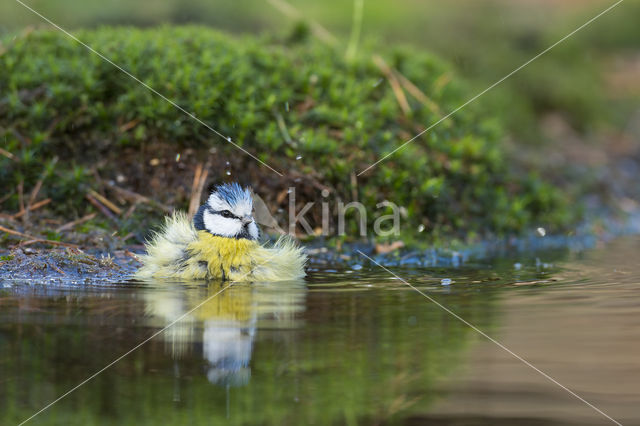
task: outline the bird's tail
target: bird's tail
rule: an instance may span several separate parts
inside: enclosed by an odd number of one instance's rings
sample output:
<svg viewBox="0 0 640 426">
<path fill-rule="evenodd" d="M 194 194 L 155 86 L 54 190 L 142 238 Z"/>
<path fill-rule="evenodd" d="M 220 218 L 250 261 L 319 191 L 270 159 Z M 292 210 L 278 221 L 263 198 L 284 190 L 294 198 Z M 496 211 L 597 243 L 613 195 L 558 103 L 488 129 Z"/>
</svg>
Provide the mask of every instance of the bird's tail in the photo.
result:
<svg viewBox="0 0 640 426">
<path fill-rule="evenodd" d="M 186 257 L 186 249 L 189 244 L 197 239 L 197 232 L 186 214 L 182 212 L 176 212 L 171 216 L 166 217 L 164 226 L 160 231 L 155 233 L 149 242 L 146 243 L 147 254 L 141 257 L 144 266 L 137 271 L 135 275 L 138 278 L 149 278 L 161 271 L 165 271 L 177 264 Z"/>
<path fill-rule="evenodd" d="M 255 268 L 251 278 L 256 281 L 283 281 L 296 280 L 305 276 L 304 270 L 307 260 L 307 256 L 303 248 L 298 245 L 290 236 L 284 235 L 277 240 L 272 247 L 262 247 L 256 251 L 254 256 Z"/>
</svg>

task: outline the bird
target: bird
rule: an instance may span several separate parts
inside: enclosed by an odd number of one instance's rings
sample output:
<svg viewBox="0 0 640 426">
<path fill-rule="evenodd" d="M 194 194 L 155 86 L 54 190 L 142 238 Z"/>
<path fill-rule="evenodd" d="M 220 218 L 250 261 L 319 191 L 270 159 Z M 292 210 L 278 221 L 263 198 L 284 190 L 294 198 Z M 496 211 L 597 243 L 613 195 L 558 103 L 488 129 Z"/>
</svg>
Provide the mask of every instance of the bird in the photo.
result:
<svg viewBox="0 0 640 426">
<path fill-rule="evenodd" d="M 253 200 L 251 190 L 234 182 L 222 184 L 215 187 L 204 204 L 200 206 L 192 220 L 183 212 L 176 212 L 166 217 L 164 225 L 146 244 L 146 254 L 141 256 L 142 267 L 133 275 L 138 279 L 163 278 L 186 280 L 215 280 L 237 282 L 287 281 L 300 279 L 305 276 L 306 253 L 289 235 L 281 236 L 272 246 L 259 243 L 260 229 L 252 214 Z"/>
</svg>

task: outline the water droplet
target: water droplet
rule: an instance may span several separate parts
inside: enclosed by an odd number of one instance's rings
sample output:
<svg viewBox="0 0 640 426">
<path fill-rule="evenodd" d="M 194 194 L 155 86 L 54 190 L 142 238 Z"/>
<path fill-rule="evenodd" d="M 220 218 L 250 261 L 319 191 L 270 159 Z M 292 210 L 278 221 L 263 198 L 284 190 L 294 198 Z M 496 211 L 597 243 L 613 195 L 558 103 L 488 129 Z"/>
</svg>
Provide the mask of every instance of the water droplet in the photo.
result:
<svg viewBox="0 0 640 426">
<path fill-rule="evenodd" d="M 522 266 L 522 264 L 518 262 L 513 265 L 515 270 L 517 271 L 521 270 Z"/>
<path fill-rule="evenodd" d="M 226 136 L 226 138 L 228 142 L 232 142 L 232 138 L 228 136 L 227 138 Z"/>
<path fill-rule="evenodd" d="M 419 233 L 424 231 L 425 230 L 425 226 L 422 224 L 420 224 L 417 229 L 417 230 Z"/>
<path fill-rule="evenodd" d="M 376 87 L 380 85 L 384 80 L 383 78 L 380 78 L 378 81 L 373 84 L 373 87 Z"/>
<path fill-rule="evenodd" d="M 230 176 L 231 175 L 231 171 L 226 171 L 226 175 Z"/>
<path fill-rule="evenodd" d="M 360 270 L 364 267 L 363 266 L 359 264 L 356 264 L 351 267 L 351 269 L 358 271 L 356 270 Z"/>
<path fill-rule="evenodd" d="M 451 284 L 452 282 L 452 280 L 448 278 L 445 278 L 441 280 L 441 285 L 447 286 Z"/>
<path fill-rule="evenodd" d="M 181 155 L 179 152 L 177 155 L 176 153 L 175 161 L 178 162 L 180 161 Z"/>
<path fill-rule="evenodd" d="M 540 236 L 544 237 L 546 234 L 546 230 L 544 228 L 540 227 L 537 228 L 537 232 Z"/>
<path fill-rule="evenodd" d="M 228 161 L 226 161 L 226 166 L 229 166 L 230 164 L 230 162 Z"/>
<path fill-rule="evenodd" d="M 299 160 L 303 158 L 301 155 L 297 155 L 296 158 L 296 160 Z"/>
</svg>

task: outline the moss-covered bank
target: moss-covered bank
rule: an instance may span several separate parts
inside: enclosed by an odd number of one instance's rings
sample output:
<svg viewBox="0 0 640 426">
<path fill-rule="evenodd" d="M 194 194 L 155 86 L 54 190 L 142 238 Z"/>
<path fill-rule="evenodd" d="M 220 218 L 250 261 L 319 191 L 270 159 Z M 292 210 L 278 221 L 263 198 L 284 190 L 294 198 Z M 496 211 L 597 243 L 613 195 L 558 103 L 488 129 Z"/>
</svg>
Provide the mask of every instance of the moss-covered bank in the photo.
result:
<svg viewBox="0 0 640 426">
<path fill-rule="evenodd" d="M 406 208 L 403 230 L 411 233 L 422 224 L 431 236 L 516 233 L 534 225 L 558 230 L 575 219 L 561 193 L 536 174 L 516 169 L 501 149 L 501 117 L 473 103 L 361 176 L 355 175 L 467 100 L 472 95 L 447 65 L 431 54 L 400 47 L 379 52 L 399 80 L 409 79 L 428 99 L 404 91 L 408 103 L 403 109 L 384 69 L 371 60 L 373 52 L 364 51 L 354 60 L 346 61 L 343 54 L 304 37 L 304 31 L 291 38 L 233 38 L 203 27 L 164 27 L 151 29 L 113 28 L 77 32 L 77 37 L 262 160 L 284 175 L 277 175 L 65 35 L 57 31 L 39 30 L 4 40 L 0 50 L 0 140 L 6 155 L 0 156 L 0 180 L 10 195 L 0 207 L 4 211 L 16 211 L 21 207 L 17 187 L 31 188 L 45 176 L 40 194 L 53 200 L 46 209 L 71 221 L 95 208 L 84 198 L 90 188 L 111 196 L 108 181 L 174 207 L 186 208 L 196 163 L 206 164 L 209 183 L 233 179 L 253 186 L 272 210 L 286 216 L 287 200 L 282 191 L 295 185 L 298 205 L 321 199 L 320 190 L 329 189 L 331 200 L 362 201 L 371 211 L 370 218 L 385 213 L 375 205 L 386 199 Z M 319 208 L 306 216 L 312 226 L 320 226 Z M 134 213 L 128 226 L 139 226 Z"/>
</svg>

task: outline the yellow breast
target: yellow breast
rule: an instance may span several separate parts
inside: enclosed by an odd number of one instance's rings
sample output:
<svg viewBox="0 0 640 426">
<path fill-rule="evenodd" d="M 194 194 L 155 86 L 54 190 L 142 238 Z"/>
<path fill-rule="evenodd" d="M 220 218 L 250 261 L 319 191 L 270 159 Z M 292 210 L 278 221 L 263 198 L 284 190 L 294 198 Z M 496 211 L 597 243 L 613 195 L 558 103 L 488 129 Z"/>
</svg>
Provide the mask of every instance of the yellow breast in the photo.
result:
<svg viewBox="0 0 640 426">
<path fill-rule="evenodd" d="M 191 267 L 207 271 L 207 278 L 212 278 L 231 279 L 242 276 L 244 274 L 249 275 L 252 270 L 254 261 L 251 252 L 261 247 L 257 242 L 245 239 L 228 238 L 215 236 L 205 231 L 198 231 L 198 238 L 187 246 L 190 254 L 189 262 Z"/>
</svg>

